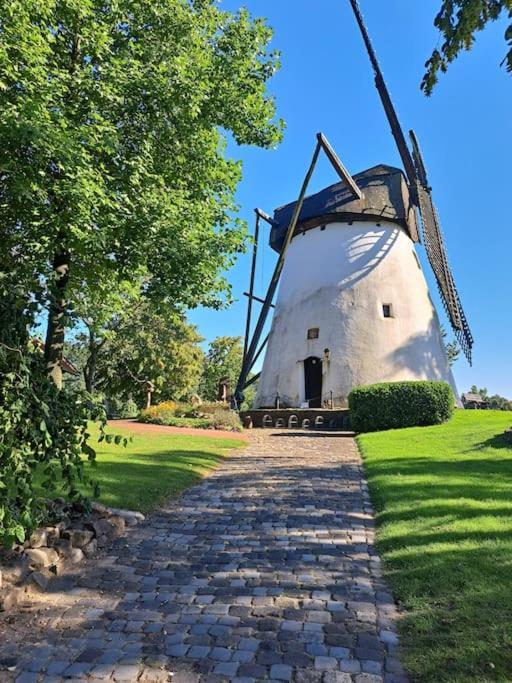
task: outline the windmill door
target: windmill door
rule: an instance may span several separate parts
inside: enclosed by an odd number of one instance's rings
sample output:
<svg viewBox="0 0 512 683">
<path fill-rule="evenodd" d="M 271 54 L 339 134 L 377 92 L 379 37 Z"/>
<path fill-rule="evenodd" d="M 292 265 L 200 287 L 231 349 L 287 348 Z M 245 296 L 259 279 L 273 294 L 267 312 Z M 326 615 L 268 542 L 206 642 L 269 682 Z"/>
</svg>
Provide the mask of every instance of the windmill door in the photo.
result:
<svg viewBox="0 0 512 683">
<path fill-rule="evenodd" d="M 309 404 L 309 408 L 321 408 L 322 388 L 322 362 L 320 358 L 316 357 L 308 357 L 304 362 L 305 384 L 305 399 Z"/>
</svg>

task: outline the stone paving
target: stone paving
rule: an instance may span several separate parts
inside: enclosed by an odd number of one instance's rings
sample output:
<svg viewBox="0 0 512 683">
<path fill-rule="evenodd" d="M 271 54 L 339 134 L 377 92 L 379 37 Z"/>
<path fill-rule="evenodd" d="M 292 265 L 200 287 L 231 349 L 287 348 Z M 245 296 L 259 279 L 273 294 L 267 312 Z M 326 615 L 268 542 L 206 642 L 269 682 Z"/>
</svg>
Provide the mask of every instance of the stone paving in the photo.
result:
<svg viewBox="0 0 512 683">
<path fill-rule="evenodd" d="M 381 578 L 379 559 L 375 550 L 373 517 L 358 451 L 353 438 L 330 433 L 253 430 L 249 448 L 229 458 L 201 484 L 188 490 L 180 499 L 155 513 L 126 537 L 115 541 L 107 554 L 54 581 L 53 592 L 20 613 L 0 617 L 0 681 L 23 683 L 56 683 L 62 681 L 130 681 L 188 683 L 226 681 L 245 683 L 262 680 L 322 683 L 404 683 L 407 679 L 397 658 L 396 614 L 394 603 Z"/>
</svg>

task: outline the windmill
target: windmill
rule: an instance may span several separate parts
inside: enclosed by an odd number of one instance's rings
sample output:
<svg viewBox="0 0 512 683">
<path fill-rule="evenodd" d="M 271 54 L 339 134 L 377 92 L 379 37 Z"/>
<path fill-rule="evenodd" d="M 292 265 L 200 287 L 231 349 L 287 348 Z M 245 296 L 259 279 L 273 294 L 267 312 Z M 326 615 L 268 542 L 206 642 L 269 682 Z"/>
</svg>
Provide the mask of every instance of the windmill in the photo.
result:
<svg viewBox="0 0 512 683">
<path fill-rule="evenodd" d="M 381 164 L 351 176 L 324 135 L 319 133 L 311 162 L 296 201 L 275 210 L 273 217 L 256 208 L 256 224 L 249 292 L 243 363 L 234 398 L 235 405 L 240 405 L 245 388 L 259 379 L 256 407 L 280 406 L 299 408 L 346 407 L 348 392 L 355 386 L 374 382 L 410 379 L 440 379 L 450 382 L 457 397 L 457 392 L 444 347 L 441 329 L 414 246 L 421 241 L 416 214 L 421 218 L 421 234 L 446 313 L 458 341 L 470 364 L 473 340 L 452 275 L 424 163 L 416 137 L 412 130 L 408 145 L 386 85 L 357 1 L 350 0 L 374 73 L 376 86 L 403 164 L 404 170 Z M 265 298 L 255 297 L 254 286 L 260 219 L 271 225 L 270 245 L 279 255 Z M 341 181 L 313 195 L 305 196 L 321 151 L 325 153 Z M 261 343 L 261 337 L 271 307 L 275 309 L 270 332 Z M 263 304 L 251 337 L 253 301 Z M 262 372 L 250 377 L 251 370 L 266 348 Z M 273 301 L 279 284 L 279 294 L 274 306 Z"/>
</svg>

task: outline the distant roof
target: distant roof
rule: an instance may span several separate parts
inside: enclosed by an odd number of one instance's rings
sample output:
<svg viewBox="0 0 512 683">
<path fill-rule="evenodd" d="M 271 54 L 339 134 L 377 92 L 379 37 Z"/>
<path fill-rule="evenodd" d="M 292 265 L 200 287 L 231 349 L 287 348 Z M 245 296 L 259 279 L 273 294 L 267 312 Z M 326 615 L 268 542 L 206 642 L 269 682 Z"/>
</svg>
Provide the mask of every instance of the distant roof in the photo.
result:
<svg viewBox="0 0 512 683">
<path fill-rule="evenodd" d="M 80 371 L 78 369 L 70 360 L 63 356 L 61 364 L 62 371 L 75 376 L 79 375 Z M 38 347 L 44 352 L 45 348 L 45 343 L 39 338 L 36 337 L 32 339 Z"/>
<path fill-rule="evenodd" d="M 315 194 L 306 197 L 300 214 L 296 232 L 300 232 L 320 225 L 342 220 L 375 221 L 379 219 L 394 222 L 403 227 L 414 241 L 418 241 L 418 235 L 414 208 L 410 200 L 409 191 L 403 171 L 397 168 L 381 164 L 352 176 L 364 195 L 363 200 L 356 199 L 344 182 L 339 182 L 326 188 Z M 275 209 L 274 216 L 275 224 L 272 228 L 270 236 L 270 246 L 277 251 L 281 250 L 296 201 Z"/>
<path fill-rule="evenodd" d="M 464 400 L 467 402 L 483 403 L 485 402 L 481 395 L 477 393 L 467 392 L 469 393 L 464 394 Z"/>
</svg>

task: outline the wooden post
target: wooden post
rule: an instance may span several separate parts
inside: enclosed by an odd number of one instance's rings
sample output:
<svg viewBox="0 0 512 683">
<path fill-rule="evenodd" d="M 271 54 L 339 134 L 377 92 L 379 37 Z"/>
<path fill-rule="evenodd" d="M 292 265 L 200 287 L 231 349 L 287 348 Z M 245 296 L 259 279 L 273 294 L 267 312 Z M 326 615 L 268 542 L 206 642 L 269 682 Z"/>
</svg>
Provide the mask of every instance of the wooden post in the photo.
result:
<svg viewBox="0 0 512 683">
<path fill-rule="evenodd" d="M 254 293 L 254 285 L 255 273 L 257 258 L 258 242 L 259 232 L 260 216 L 259 212 L 255 210 L 256 217 L 254 234 L 253 249 L 251 267 L 248 301 L 246 324 L 243 355 L 243 361 L 245 361 L 249 339 L 252 310 L 252 304 Z"/>
<path fill-rule="evenodd" d="M 318 159 L 319 153 L 322 147 L 321 142 L 317 139 L 312 159 L 301 188 L 278 260 L 259 316 L 253 336 L 243 363 L 242 368 L 235 392 L 234 399 L 237 404 L 242 400 L 244 387 L 249 370 L 252 364 L 253 358 L 275 293 L 284 264 L 285 256 L 294 234 L 302 207 L 307 189 Z"/>
</svg>

